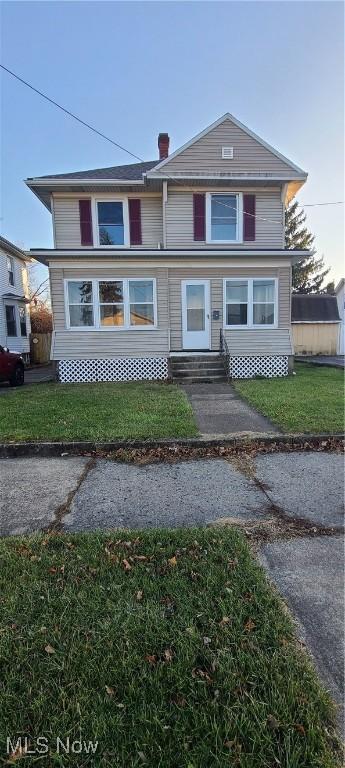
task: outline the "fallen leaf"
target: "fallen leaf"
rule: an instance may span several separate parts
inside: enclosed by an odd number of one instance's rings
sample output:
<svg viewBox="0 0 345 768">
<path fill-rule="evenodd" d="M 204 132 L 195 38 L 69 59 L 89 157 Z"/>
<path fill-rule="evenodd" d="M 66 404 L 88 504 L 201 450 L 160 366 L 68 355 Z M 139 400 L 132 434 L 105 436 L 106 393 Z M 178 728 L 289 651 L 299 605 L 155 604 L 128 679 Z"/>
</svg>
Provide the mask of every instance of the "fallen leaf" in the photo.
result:
<svg viewBox="0 0 345 768">
<path fill-rule="evenodd" d="M 137 601 L 141 601 L 143 598 L 143 592 L 144 591 L 140 590 L 138 591 L 137 591 L 136 595 L 136 599 Z"/>
<path fill-rule="evenodd" d="M 203 636 L 203 641 L 204 645 L 208 645 L 211 644 L 212 641 L 210 637 L 205 636 L 204 638 Z"/>
<path fill-rule="evenodd" d="M 146 762 L 146 757 L 144 753 L 145 752 L 139 751 L 138 754 L 138 756 L 142 762 Z"/>
<path fill-rule="evenodd" d="M 152 655 L 148 654 L 143 658 L 152 666 L 154 666 L 157 662 L 157 657 L 156 655 Z"/>
<path fill-rule="evenodd" d="M 250 619 L 245 623 L 244 627 L 245 631 L 250 632 L 254 629 L 256 625 L 252 619 Z"/>
<path fill-rule="evenodd" d="M 49 644 L 48 643 L 45 647 L 45 650 L 47 654 L 53 654 L 55 653 L 55 649 Z"/>
<path fill-rule="evenodd" d="M 9 756 L 8 763 L 13 763 L 25 756 L 27 752 L 28 746 L 25 741 L 25 743 L 23 747 L 20 743 L 16 748 Z"/>
<path fill-rule="evenodd" d="M 177 561 L 176 556 L 171 557 L 173 558 L 168 559 L 168 562 L 171 567 L 176 567 L 177 565 Z"/>
<path fill-rule="evenodd" d="M 116 703 L 116 707 L 121 709 L 126 707 L 125 706 L 123 703 L 122 703 Z"/>
<path fill-rule="evenodd" d="M 186 706 L 187 702 L 186 700 L 183 696 L 179 695 L 174 695 L 171 700 L 173 704 L 182 708 L 183 708 Z"/>
<path fill-rule="evenodd" d="M 127 559 L 123 559 L 122 562 L 123 566 L 125 571 L 128 571 L 132 569 L 132 567 L 128 561 Z"/>
<path fill-rule="evenodd" d="M 115 692 L 115 689 L 112 687 L 106 685 L 105 688 L 106 692 L 110 697 L 114 696 Z"/>
<path fill-rule="evenodd" d="M 171 662 L 173 657 L 173 653 L 171 649 L 169 648 L 164 650 L 164 657 L 167 662 Z"/>
<path fill-rule="evenodd" d="M 224 616 L 219 623 L 220 626 L 224 626 L 230 623 L 231 620 L 230 617 L 226 616 Z"/>
<path fill-rule="evenodd" d="M 269 714 L 267 718 L 267 723 L 268 727 L 272 730 L 275 730 L 279 728 L 279 723 L 275 717 L 273 715 Z"/>
<path fill-rule="evenodd" d="M 305 729 L 302 724 L 296 723 L 295 722 L 294 727 L 301 735 L 305 736 L 306 734 Z"/>
</svg>

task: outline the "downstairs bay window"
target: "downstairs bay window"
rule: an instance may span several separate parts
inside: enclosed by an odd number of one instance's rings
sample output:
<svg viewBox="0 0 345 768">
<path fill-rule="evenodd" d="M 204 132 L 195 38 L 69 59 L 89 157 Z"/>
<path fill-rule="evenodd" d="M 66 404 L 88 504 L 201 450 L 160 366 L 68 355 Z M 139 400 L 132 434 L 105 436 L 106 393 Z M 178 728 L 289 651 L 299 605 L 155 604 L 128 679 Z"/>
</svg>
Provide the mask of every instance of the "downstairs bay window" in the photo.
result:
<svg viewBox="0 0 345 768">
<path fill-rule="evenodd" d="M 277 280 L 274 278 L 242 278 L 232 278 L 224 281 L 224 328 L 247 328 L 276 327 L 277 323 Z"/>
<path fill-rule="evenodd" d="M 122 330 L 155 328 L 157 321 L 155 290 L 155 279 L 143 279 L 128 278 L 124 279 L 65 280 L 66 322 L 68 328 L 74 329 L 89 328 L 107 330 Z"/>
</svg>

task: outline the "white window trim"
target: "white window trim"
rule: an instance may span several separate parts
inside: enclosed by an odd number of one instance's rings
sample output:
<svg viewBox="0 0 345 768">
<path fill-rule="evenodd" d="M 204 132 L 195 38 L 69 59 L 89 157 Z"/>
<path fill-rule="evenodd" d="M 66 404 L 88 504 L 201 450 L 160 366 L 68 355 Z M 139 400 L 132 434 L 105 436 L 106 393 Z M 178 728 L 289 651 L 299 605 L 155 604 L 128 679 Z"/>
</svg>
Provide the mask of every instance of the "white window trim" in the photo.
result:
<svg viewBox="0 0 345 768">
<path fill-rule="evenodd" d="M 128 248 L 130 245 L 129 220 L 129 213 L 128 198 L 123 196 L 118 195 L 115 197 L 100 197 L 96 196 L 91 198 L 92 218 L 93 239 L 94 247 L 108 249 Z M 111 203 L 118 202 L 122 203 L 123 209 L 124 239 L 124 244 L 115 244 L 105 245 L 100 243 L 99 236 L 98 213 L 98 204 L 103 202 Z"/>
<path fill-rule="evenodd" d="M 250 278 L 242 276 L 233 277 L 228 277 L 223 279 L 223 329 L 230 329 L 242 330 L 255 329 L 261 329 L 259 330 L 278 328 L 278 278 L 269 276 L 265 277 L 256 277 Z M 242 325 L 238 324 L 232 325 L 227 325 L 226 322 L 227 315 L 226 286 L 227 282 L 236 281 L 246 281 L 248 285 L 247 310 L 247 325 Z M 253 319 L 253 285 L 254 281 L 258 282 L 270 280 L 274 282 L 274 324 L 254 324 Z"/>
<path fill-rule="evenodd" d="M 243 243 L 243 193 L 234 191 L 230 192 L 213 192 L 215 191 L 206 193 L 206 243 L 211 244 Z M 218 240 L 212 239 L 211 228 L 211 199 L 213 195 L 218 196 L 222 195 L 223 196 L 229 195 L 237 197 L 237 216 L 236 239 L 228 240 Z"/>
<path fill-rule="evenodd" d="M 129 278 L 104 276 L 100 278 L 93 278 L 84 275 L 78 278 L 64 278 L 64 285 L 65 311 L 65 320 L 66 328 L 74 332 L 97 331 L 107 332 L 140 331 L 144 330 L 147 331 L 157 330 L 158 326 L 157 321 L 157 303 L 156 278 L 152 277 L 133 277 Z M 124 325 L 118 326 L 102 326 L 100 320 L 100 307 L 98 286 L 100 282 L 123 282 L 124 302 Z M 150 280 L 153 284 L 153 295 L 154 325 L 130 325 L 129 282 L 142 280 Z M 87 326 L 71 326 L 70 321 L 68 290 L 68 282 L 92 282 L 92 293 L 93 299 L 92 304 L 84 305 L 93 307 L 93 314 L 94 324 Z"/>
</svg>

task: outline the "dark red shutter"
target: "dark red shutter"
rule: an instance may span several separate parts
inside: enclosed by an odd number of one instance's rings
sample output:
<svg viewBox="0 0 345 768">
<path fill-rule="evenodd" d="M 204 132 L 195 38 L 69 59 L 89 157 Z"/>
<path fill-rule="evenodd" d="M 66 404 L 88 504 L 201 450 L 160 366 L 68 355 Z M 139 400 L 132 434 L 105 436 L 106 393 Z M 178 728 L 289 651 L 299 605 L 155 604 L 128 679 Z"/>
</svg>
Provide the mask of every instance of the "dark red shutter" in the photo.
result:
<svg viewBox="0 0 345 768">
<path fill-rule="evenodd" d="M 243 237 L 244 241 L 255 241 L 255 211 L 256 203 L 254 194 L 243 194 Z"/>
<path fill-rule="evenodd" d="M 88 246 L 93 246 L 92 224 L 91 203 L 91 199 L 83 199 L 79 201 L 80 226 L 81 238 L 81 245 Z"/>
<path fill-rule="evenodd" d="M 194 241 L 205 241 L 205 194 L 193 194 L 193 204 L 194 226 Z"/>
<path fill-rule="evenodd" d="M 142 244 L 141 217 L 141 200 L 129 198 L 128 202 L 129 206 L 129 218 L 130 240 L 130 245 L 138 245 Z"/>
</svg>

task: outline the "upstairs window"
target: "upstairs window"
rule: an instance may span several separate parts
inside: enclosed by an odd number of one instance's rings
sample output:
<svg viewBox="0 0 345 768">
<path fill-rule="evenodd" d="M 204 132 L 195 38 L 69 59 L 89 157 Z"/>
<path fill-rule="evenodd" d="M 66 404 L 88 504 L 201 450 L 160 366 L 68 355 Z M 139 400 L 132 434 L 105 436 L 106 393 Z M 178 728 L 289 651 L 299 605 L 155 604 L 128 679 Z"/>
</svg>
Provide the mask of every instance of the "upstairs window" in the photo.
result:
<svg viewBox="0 0 345 768">
<path fill-rule="evenodd" d="M 208 194 L 207 199 L 206 222 L 207 242 L 229 243 L 234 242 L 239 242 L 242 238 L 242 195 L 238 194 Z"/>
<path fill-rule="evenodd" d="M 12 257 L 11 256 L 7 256 L 7 265 L 8 281 L 9 285 L 14 286 L 15 283 L 14 278 L 14 261 Z"/>
<path fill-rule="evenodd" d="M 103 246 L 120 245 L 124 245 L 126 240 L 125 235 L 124 210 L 123 201 L 97 201 L 97 215 L 98 237 L 99 245 Z"/>
</svg>

